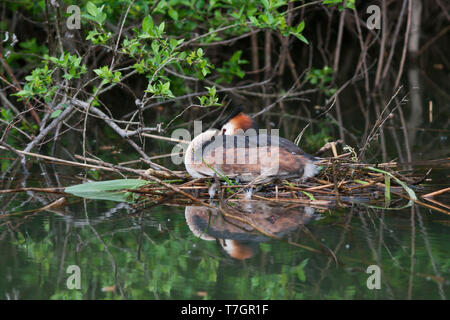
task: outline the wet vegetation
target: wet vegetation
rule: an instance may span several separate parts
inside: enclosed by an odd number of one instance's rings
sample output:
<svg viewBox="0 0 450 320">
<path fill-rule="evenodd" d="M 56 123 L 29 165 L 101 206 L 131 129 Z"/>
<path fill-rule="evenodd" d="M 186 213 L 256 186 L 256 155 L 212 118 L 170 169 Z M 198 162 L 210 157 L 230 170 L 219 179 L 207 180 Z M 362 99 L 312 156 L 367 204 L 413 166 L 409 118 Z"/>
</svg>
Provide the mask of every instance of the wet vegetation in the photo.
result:
<svg viewBox="0 0 450 320">
<path fill-rule="evenodd" d="M 362 1 L 346 0 L 296 1 L 278 0 L 248 1 L 169 0 L 77 1 L 75 8 L 70 0 L 4 1 L 0 6 L 0 163 L 1 167 L 0 208 L 0 299 L 311 299 L 448 298 L 450 270 L 448 251 L 449 199 L 449 75 L 448 44 L 450 4 L 439 0 Z M 194 121 L 201 120 L 205 130 L 240 104 L 262 128 L 280 129 L 280 135 L 296 143 L 306 151 L 322 158 L 320 175 L 306 181 L 275 181 L 262 185 L 247 185 L 224 176 L 220 185 L 213 179 L 191 179 L 182 164 L 173 163 L 185 144 L 174 131 L 185 128 L 193 137 Z M 377 265 L 382 269 L 381 290 L 369 290 L 366 284 L 368 265 Z M 82 271 L 81 290 L 69 290 L 66 284 L 69 265 L 78 265 Z"/>
</svg>

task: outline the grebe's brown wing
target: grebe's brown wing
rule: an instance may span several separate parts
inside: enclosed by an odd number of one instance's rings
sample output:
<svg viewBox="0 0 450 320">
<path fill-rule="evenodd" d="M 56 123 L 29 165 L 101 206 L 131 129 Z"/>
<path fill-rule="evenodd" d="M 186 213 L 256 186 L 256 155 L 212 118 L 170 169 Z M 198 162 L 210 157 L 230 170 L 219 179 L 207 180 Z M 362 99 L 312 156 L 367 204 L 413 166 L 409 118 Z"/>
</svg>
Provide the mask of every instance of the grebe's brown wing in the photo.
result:
<svg viewBox="0 0 450 320">
<path fill-rule="evenodd" d="M 298 147 L 288 140 L 277 136 L 265 135 L 243 136 L 244 135 L 215 136 L 202 145 L 203 157 L 205 162 L 219 170 L 224 174 L 228 176 L 238 176 L 240 179 L 248 181 L 265 173 L 267 176 L 288 177 L 300 177 L 304 174 L 304 169 L 311 161 L 312 156 L 305 153 Z"/>
<path fill-rule="evenodd" d="M 263 134 L 261 135 L 220 135 L 212 137 L 211 140 L 206 141 L 202 146 L 203 151 L 209 146 L 213 145 L 215 149 L 215 147 L 219 145 L 226 149 L 233 148 L 237 148 L 246 147 L 244 148 L 257 147 L 278 146 L 279 148 L 284 149 L 291 154 L 300 155 L 304 156 L 311 160 L 315 160 L 315 158 L 305 152 L 295 144 L 289 140 L 282 137 L 271 135 L 267 135 Z"/>
<path fill-rule="evenodd" d="M 309 159 L 313 161 L 317 159 L 313 156 L 305 152 L 295 144 L 289 140 L 281 137 L 280 136 L 279 141 L 280 148 L 283 148 L 292 153 L 295 154 L 304 156 Z"/>
</svg>

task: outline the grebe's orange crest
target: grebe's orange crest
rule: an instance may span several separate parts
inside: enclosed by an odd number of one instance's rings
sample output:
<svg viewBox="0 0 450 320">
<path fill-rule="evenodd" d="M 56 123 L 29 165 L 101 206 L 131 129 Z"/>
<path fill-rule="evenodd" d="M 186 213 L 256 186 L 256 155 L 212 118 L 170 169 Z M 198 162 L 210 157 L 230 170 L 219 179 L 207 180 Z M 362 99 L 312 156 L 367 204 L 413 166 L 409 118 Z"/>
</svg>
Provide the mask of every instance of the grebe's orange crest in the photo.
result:
<svg viewBox="0 0 450 320">
<path fill-rule="evenodd" d="M 237 135 L 239 130 L 246 132 L 249 129 L 258 129 L 254 121 L 251 117 L 244 113 L 239 110 L 239 111 L 233 114 L 227 119 L 223 122 L 223 126 L 221 127 L 220 134 L 225 135 Z"/>
<path fill-rule="evenodd" d="M 235 128 L 244 130 L 244 131 L 253 127 L 253 120 L 247 115 L 241 112 L 230 120 L 230 121 Z"/>
<path fill-rule="evenodd" d="M 255 253 L 253 249 L 249 246 L 236 240 L 223 239 L 222 241 L 218 241 L 227 254 L 233 258 L 239 260 L 245 260 L 251 258 Z"/>
</svg>

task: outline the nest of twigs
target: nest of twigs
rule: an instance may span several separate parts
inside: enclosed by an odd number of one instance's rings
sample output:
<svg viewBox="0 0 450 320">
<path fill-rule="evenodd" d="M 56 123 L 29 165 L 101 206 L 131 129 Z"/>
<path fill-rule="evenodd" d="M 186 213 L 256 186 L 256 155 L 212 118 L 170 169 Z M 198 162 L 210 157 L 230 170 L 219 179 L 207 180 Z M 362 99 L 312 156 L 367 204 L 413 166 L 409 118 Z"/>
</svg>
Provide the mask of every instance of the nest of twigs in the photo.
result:
<svg viewBox="0 0 450 320">
<path fill-rule="evenodd" d="M 137 190 L 139 194 L 152 201 L 163 201 L 169 198 L 173 201 L 184 202 L 191 202 L 195 199 L 202 201 L 214 199 L 230 201 L 253 200 L 258 200 L 299 203 L 320 207 L 347 206 L 355 202 L 368 204 L 384 208 L 391 206 L 400 206 L 409 201 L 417 200 L 414 190 L 418 190 L 418 185 L 425 180 L 426 176 L 420 176 L 412 174 L 402 174 L 398 171 L 393 170 L 394 163 L 389 163 L 373 165 L 357 163 L 348 153 L 335 158 L 326 159 L 318 163 L 323 167 L 319 174 L 315 177 L 303 182 L 299 182 L 287 180 L 280 180 L 258 185 L 221 181 L 210 178 L 181 180 L 165 180 L 174 188 L 182 192 L 168 192 L 167 187 L 159 185 L 148 185 Z M 161 174 L 152 170 L 146 172 L 154 175 Z M 169 175 L 165 174 L 160 178 L 167 179 Z M 179 175 L 187 175 L 178 171 Z"/>
</svg>

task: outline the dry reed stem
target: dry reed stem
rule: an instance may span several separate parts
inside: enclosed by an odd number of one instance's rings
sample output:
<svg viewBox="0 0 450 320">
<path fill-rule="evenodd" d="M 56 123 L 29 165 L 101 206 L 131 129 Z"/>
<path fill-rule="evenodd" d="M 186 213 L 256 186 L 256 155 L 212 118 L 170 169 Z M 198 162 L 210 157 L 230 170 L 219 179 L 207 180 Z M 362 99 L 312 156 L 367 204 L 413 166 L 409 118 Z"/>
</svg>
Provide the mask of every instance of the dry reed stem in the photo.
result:
<svg viewBox="0 0 450 320">
<path fill-rule="evenodd" d="M 450 187 L 446 188 L 439 190 L 423 195 L 421 196 L 424 198 L 428 197 L 432 197 L 438 195 L 448 192 L 450 192 Z"/>
</svg>

